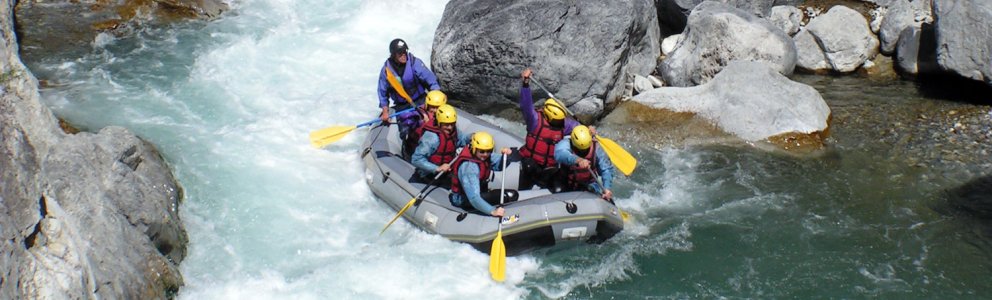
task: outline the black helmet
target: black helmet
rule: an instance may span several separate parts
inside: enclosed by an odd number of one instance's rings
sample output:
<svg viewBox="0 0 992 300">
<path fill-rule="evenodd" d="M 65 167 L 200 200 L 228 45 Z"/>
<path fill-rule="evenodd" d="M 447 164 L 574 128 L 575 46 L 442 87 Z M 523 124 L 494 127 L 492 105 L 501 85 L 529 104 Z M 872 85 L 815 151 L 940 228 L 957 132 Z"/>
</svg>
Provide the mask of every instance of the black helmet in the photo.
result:
<svg viewBox="0 0 992 300">
<path fill-rule="evenodd" d="M 391 56 L 392 55 L 394 55 L 398 53 L 406 52 L 408 49 L 407 43 L 404 40 L 397 38 L 390 42 L 389 48 Z"/>
</svg>

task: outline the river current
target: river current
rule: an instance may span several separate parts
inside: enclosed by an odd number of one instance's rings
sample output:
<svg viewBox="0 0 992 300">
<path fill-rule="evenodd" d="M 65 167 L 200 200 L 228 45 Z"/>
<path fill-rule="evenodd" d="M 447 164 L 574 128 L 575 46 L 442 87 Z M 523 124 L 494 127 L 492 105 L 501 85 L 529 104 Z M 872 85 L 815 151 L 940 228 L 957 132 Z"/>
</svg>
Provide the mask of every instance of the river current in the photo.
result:
<svg viewBox="0 0 992 300">
<path fill-rule="evenodd" d="M 186 193 L 179 212 L 190 237 L 189 255 L 180 265 L 186 284 L 179 292 L 180 299 L 378 299 L 382 298 L 469 299 L 569 298 L 588 299 L 705 298 L 990 298 L 988 278 L 992 275 L 990 231 L 979 222 L 945 211 L 945 191 L 989 172 L 989 156 L 962 163 L 940 163 L 942 157 L 956 153 L 955 144 L 914 143 L 898 137 L 906 121 L 898 117 L 862 118 L 874 106 L 877 114 L 894 114 L 892 107 L 909 107 L 910 114 L 952 110 L 992 119 L 986 107 L 927 98 L 912 83 L 875 84 L 864 80 L 802 75 L 793 79 L 815 86 L 835 111 L 828 148 L 819 155 L 793 156 L 741 143 L 669 144 L 653 140 L 636 125 L 604 124 L 600 131 L 620 142 L 641 161 L 634 175 L 616 181 L 617 204 L 634 215 L 622 233 L 603 244 L 538 252 L 507 259 L 507 282 L 494 284 L 487 276 L 488 255 L 398 221 L 381 237 L 377 231 L 395 213 L 371 194 L 363 179 L 358 149 L 365 132 L 359 129 L 325 149 L 313 149 L 306 138 L 310 131 L 332 125 L 355 125 L 376 115 L 375 84 L 391 38 L 406 38 L 413 54 L 429 62 L 431 42 L 446 1 L 353 0 L 311 1 L 246 0 L 232 3 L 232 10 L 217 21 L 144 28 L 129 37 L 98 36 L 89 52 L 77 57 L 40 57 L 25 64 L 47 84 L 40 94 L 58 116 L 86 130 L 113 125 L 126 127 L 158 146 Z M 520 130 L 517 122 L 489 116 L 495 123 Z"/>
</svg>

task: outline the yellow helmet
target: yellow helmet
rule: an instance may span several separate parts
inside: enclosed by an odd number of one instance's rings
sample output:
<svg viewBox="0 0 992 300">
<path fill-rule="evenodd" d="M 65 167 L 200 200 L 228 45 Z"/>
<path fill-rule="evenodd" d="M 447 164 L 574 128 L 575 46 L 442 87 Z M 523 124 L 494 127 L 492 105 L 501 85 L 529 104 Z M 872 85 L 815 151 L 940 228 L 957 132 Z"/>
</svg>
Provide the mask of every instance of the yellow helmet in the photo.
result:
<svg viewBox="0 0 992 300">
<path fill-rule="evenodd" d="M 592 141 L 592 136 L 588 127 L 584 125 L 580 125 L 573 128 L 571 133 L 570 138 L 572 146 L 580 150 L 586 150 L 590 148 Z"/>
<path fill-rule="evenodd" d="M 563 106 L 559 102 L 552 98 L 548 98 L 544 104 L 543 113 L 549 120 L 554 121 L 559 121 L 565 119 L 565 110 Z"/>
<path fill-rule="evenodd" d="M 474 133 L 471 140 L 471 144 L 473 152 L 480 150 L 486 150 L 491 151 L 495 146 L 493 136 L 487 132 L 483 131 L 478 132 Z"/>
<path fill-rule="evenodd" d="M 435 113 L 435 116 L 438 123 L 456 123 L 457 119 L 457 114 L 455 109 L 453 106 L 446 104 L 439 106 Z"/>
<path fill-rule="evenodd" d="M 438 107 L 442 105 L 446 104 L 447 98 L 445 94 L 439 90 L 432 90 L 427 93 L 426 97 L 426 101 L 425 101 L 427 105 L 432 106 Z"/>
</svg>

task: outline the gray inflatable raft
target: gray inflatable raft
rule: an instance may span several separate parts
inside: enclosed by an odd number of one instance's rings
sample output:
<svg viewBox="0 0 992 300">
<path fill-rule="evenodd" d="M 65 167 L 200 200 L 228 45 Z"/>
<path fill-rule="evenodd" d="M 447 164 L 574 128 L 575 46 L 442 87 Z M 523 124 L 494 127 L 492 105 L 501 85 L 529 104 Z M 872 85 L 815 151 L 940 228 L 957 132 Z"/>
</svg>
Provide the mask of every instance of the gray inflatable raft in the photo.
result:
<svg viewBox="0 0 992 300">
<path fill-rule="evenodd" d="M 507 215 L 501 219 L 453 206 L 449 200 L 449 185 L 429 187 L 423 201 L 407 210 L 403 217 L 423 230 L 443 236 L 451 240 L 468 243 L 480 251 L 488 253 L 498 228 L 498 222 L 503 221 L 503 237 L 507 255 L 514 255 L 540 248 L 588 242 L 599 243 L 608 239 L 623 229 L 623 222 L 617 207 L 590 192 L 569 192 L 552 194 L 546 189 L 519 190 L 519 200 L 503 205 Z M 372 128 L 362 146 L 366 180 L 374 194 L 397 212 L 419 193 L 427 184 L 415 179 L 414 166 L 403 159 L 397 125 L 381 125 Z M 459 109 L 457 128 L 463 132 L 469 133 L 484 130 L 493 135 L 497 149 L 504 147 L 514 148 L 523 144 L 523 139 L 508 133 L 497 126 Z M 515 152 L 509 156 L 506 172 L 506 189 L 517 189 L 521 163 L 519 155 Z M 503 173 L 495 171 L 488 186 L 492 189 L 500 189 Z"/>
</svg>

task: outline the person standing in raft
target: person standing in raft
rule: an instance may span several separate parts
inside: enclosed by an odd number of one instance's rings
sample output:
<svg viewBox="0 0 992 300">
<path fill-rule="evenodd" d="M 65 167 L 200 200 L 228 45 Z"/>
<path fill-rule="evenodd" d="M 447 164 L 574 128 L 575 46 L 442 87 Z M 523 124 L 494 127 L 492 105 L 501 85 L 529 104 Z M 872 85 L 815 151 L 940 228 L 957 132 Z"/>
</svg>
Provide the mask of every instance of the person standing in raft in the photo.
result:
<svg viewBox="0 0 992 300">
<path fill-rule="evenodd" d="M 456 128 L 457 114 L 453 106 L 444 103 L 435 112 L 434 122 L 432 126 L 425 127 L 422 135 L 411 157 L 411 162 L 416 168 L 416 172 L 420 179 L 427 182 L 438 173 L 450 171 L 450 164 L 455 158 L 457 148 L 467 145 L 470 140 L 471 136 L 462 133 Z"/>
<path fill-rule="evenodd" d="M 439 107 L 446 104 L 447 98 L 445 94 L 438 90 L 434 90 L 427 93 L 425 105 L 417 108 L 417 112 L 420 114 L 421 120 L 420 124 L 409 131 L 405 142 L 403 154 L 406 159 L 410 159 L 412 153 L 419 143 L 421 137 L 428 127 L 437 127 L 436 121 L 436 112 Z"/>
<path fill-rule="evenodd" d="M 502 171 L 502 155 L 498 155 L 494 160 L 490 157 L 495 146 L 493 136 L 483 130 L 472 135 L 470 151 L 462 151 L 455 161 L 452 166 L 454 173 L 452 177 L 450 200 L 452 205 L 467 209 L 471 208 L 493 216 L 502 217 L 504 213 L 504 208 L 493 206 L 499 204 L 500 198 L 500 190 L 489 190 L 488 185 L 493 171 Z M 516 193 L 509 192 L 505 202 L 511 202 L 517 199 Z M 500 153 L 508 155 L 512 152 L 509 148 L 503 147 Z"/>
<path fill-rule="evenodd" d="M 614 166 L 605 152 L 593 138 L 589 128 L 583 125 L 579 125 L 573 129 L 569 137 L 559 142 L 555 148 L 555 158 L 561 165 L 569 167 L 565 170 L 566 178 L 566 189 L 572 191 L 591 191 L 602 195 L 603 200 L 612 201 L 612 193 L 611 189 L 613 177 Z M 594 173 L 601 175 L 602 187 L 598 182 Z"/>
<path fill-rule="evenodd" d="M 565 107 L 555 99 L 548 98 L 541 109 L 535 108 L 531 91 L 529 85 L 532 72 L 530 67 L 521 72 L 522 81 L 519 104 L 527 129 L 525 144 L 519 151 L 522 158 L 522 172 L 519 185 L 521 189 L 529 189 L 536 185 L 558 192 L 562 189 L 564 179 L 560 172 L 555 157 L 555 145 L 571 132 L 580 123 L 571 117 L 567 117 Z"/>
<path fill-rule="evenodd" d="M 423 106 L 427 90 L 440 90 L 440 86 L 434 73 L 422 61 L 408 52 L 408 44 L 403 40 L 398 38 L 391 41 L 389 45 L 390 56 L 383 65 L 379 78 L 378 85 L 379 106 L 382 110 L 380 118 L 385 124 L 389 119 L 389 100 L 391 99 L 395 112 L 414 106 Z M 409 112 L 397 116 L 401 140 L 405 140 L 410 129 L 416 127 L 420 121 L 420 114 L 416 112 Z"/>
</svg>

